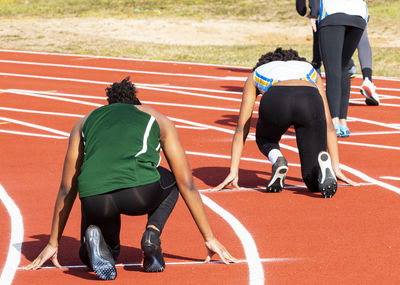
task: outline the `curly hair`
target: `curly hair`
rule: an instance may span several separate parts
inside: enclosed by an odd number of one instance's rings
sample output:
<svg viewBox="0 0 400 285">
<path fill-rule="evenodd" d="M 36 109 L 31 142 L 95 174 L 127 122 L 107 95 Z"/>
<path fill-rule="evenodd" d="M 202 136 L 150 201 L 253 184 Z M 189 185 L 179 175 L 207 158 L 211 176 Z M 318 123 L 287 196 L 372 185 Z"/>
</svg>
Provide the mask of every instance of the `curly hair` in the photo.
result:
<svg viewBox="0 0 400 285">
<path fill-rule="evenodd" d="M 120 82 L 115 82 L 105 89 L 106 90 L 107 100 L 109 104 L 118 103 L 124 103 L 136 105 L 141 105 L 140 101 L 139 100 L 136 96 L 137 91 L 135 85 L 130 81 L 130 77 L 128 76 Z"/>
<path fill-rule="evenodd" d="M 261 56 L 258 61 L 256 65 L 253 69 L 253 71 L 258 67 L 264 64 L 274 61 L 287 61 L 292 60 L 303 61 L 307 61 L 305 57 L 300 57 L 297 51 L 292 49 L 285 50 L 280 47 L 273 52 L 269 52 Z"/>
</svg>

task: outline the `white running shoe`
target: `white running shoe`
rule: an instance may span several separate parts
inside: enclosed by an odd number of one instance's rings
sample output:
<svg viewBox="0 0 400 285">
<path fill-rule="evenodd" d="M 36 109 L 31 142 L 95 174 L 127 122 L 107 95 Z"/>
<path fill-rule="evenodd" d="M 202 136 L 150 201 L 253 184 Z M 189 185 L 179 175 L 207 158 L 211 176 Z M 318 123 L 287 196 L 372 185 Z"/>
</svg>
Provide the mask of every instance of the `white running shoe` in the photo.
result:
<svg viewBox="0 0 400 285">
<path fill-rule="evenodd" d="M 282 156 L 277 159 L 277 160 L 272 166 L 272 176 L 266 188 L 266 192 L 270 192 L 277 193 L 281 192 L 284 187 L 284 183 L 287 171 L 288 171 L 288 164 L 286 160 L 283 156 Z"/>
<path fill-rule="evenodd" d="M 378 106 L 379 104 L 379 97 L 377 93 L 376 92 L 376 88 L 374 84 L 367 78 L 366 78 L 360 88 L 360 91 L 362 95 L 366 97 L 366 104 L 369 105 Z"/>
<path fill-rule="evenodd" d="M 327 152 L 323 151 L 321 151 L 318 156 L 319 171 L 318 180 L 318 186 L 320 191 L 324 198 L 332 198 L 336 192 L 337 190 L 337 180 L 334 172 L 332 166 L 332 162 L 330 156 Z"/>
</svg>

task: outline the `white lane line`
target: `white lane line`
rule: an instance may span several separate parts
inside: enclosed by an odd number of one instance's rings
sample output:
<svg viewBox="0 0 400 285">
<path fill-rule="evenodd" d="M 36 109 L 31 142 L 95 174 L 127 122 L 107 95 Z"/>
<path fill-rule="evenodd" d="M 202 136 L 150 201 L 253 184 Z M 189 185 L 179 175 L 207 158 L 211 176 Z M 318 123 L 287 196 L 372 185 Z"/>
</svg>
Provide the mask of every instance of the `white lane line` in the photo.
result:
<svg viewBox="0 0 400 285">
<path fill-rule="evenodd" d="M 2 185 L 0 183 L 0 199 L 6 208 L 11 220 L 11 234 L 8 252 L 5 264 L 2 272 L 0 278 L 0 284 L 4 285 L 8 285 L 12 283 L 14 276 L 20 262 L 21 250 L 23 239 L 24 232 L 23 221 L 19 208 L 7 193 Z M 5 234 L 3 230 L 3 236 Z"/>
<path fill-rule="evenodd" d="M 398 194 L 400 194 L 400 188 L 394 186 L 380 181 L 373 178 L 363 173 L 362 172 L 345 165 L 341 164 L 340 163 L 340 167 L 344 170 L 357 176 L 365 181 L 375 184 L 381 187 L 394 192 Z"/>
<path fill-rule="evenodd" d="M 5 63 L 27 65 L 44 66 L 49 67 L 66 68 L 77 69 L 94 70 L 101 71 L 120 72 L 138 74 L 146 74 L 162 76 L 186 77 L 199 78 L 218 80 L 241 81 L 245 81 L 246 77 L 218 76 L 212 76 L 193 74 L 171 73 L 163 72 L 143 71 L 139 70 L 110 68 L 98 67 L 77 65 L 55 64 L 51 63 L 33 62 L 24 61 L 4 60 L 0 60 L 0 63 Z"/>
<path fill-rule="evenodd" d="M 383 123 L 371 120 L 359 118 L 353 117 L 347 117 L 352 120 L 369 124 L 376 125 L 384 127 L 393 129 L 400 130 L 400 126 L 397 126 L 393 124 L 387 123 Z"/>
<path fill-rule="evenodd" d="M 242 243 L 245 253 L 248 264 L 249 272 L 249 284 L 254 285 L 258 284 L 260 285 L 264 285 L 264 273 L 262 265 L 255 242 L 251 235 L 241 223 L 231 214 L 217 204 L 209 198 L 201 194 L 201 197 L 205 205 L 206 205 L 215 212 L 219 215 L 230 225 L 237 235 Z"/>
<path fill-rule="evenodd" d="M 102 104 L 84 101 L 73 99 L 63 98 L 66 97 L 73 97 L 62 93 L 54 95 L 44 95 L 43 92 L 20 91 L 9 89 L 10 90 L 4 89 L 0 89 L 0 92 L 5 92 L 20 95 L 57 100 L 59 100 L 74 103 L 78 103 L 93 106 L 102 106 Z M 151 105 L 170 106 L 187 108 L 213 110 L 231 112 L 239 112 L 239 109 L 225 108 L 219 107 L 205 106 L 184 104 L 161 102 L 147 101 L 141 100 L 141 102 L 147 104 Z M 81 98 L 96 99 L 105 100 L 104 97 L 91 96 L 81 95 L 83 96 L 76 95 L 72 96 L 76 98 Z M 257 114 L 257 110 L 253 111 Z M 174 93 L 179 93 L 178 91 Z M 217 98 L 220 99 L 221 97 Z"/>
<path fill-rule="evenodd" d="M 228 68 L 237 69 L 241 69 L 245 71 L 251 72 L 252 67 L 235 66 L 229 65 L 215 64 L 199 63 L 178 61 L 158 60 L 143 59 L 129 58 L 106 56 L 84 55 L 80 54 L 56 53 L 49 52 L 29 51 L 16 50 L 0 49 L 0 52 L 11 53 L 46 55 L 56 56 L 61 57 L 72 57 L 78 60 L 93 59 L 111 59 L 120 61 L 143 62 L 150 62 L 170 64 L 170 63 L 182 65 L 205 66 L 221 67 Z M 396 77 L 392 77 L 374 76 L 375 79 L 391 81 L 400 82 L 400 79 Z M 356 78 L 361 78 L 363 77 L 357 74 Z"/>
<path fill-rule="evenodd" d="M 303 260 L 305 258 L 260 258 L 261 263 L 266 263 L 271 262 L 269 263 L 282 262 L 291 262 Z M 208 264 L 201 261 L 186 261 L 182 262 L 166 262 L 166 265 L 172 266 L 175 265 L 201 265 Z M 138 263 L 123 263 L 115 264 L 116 267 L 142 267 L 142 263 L 140 262 L 136 262 Z M 61 267 L 64 269 L 87 268 L 87 266 L 86 265 L 67 265 Z M 53 266 L 41 266 L 43 267 L 39 267 L 39 269 L 58 269 L 57 267 Z M 221 261 L 213 260 L 208 263 L 211 264 L 223 264 L 223 262 Z M 246 260 L 238 260 L 237 264 L 238 263 L 248 263 L 248 261 Z M 23 267 L 18 267 L 17 270 L 25 270 L 25 268 Z"/>
<path fill-rule="evenodd" d="M 372 144 L 362 143 L 352 142 L 342 141 L 338 141 L 339 144 L 348 145 L 352 145 L 368 147 L 375 148 L 383 149 L 400 150 L 400 147 L 392 146 L 382 145 Z"/>
<path fill-rule="evenodd" d="M 19 135 L 29 136 L 36 137 L 52 138 L 57 139 L 67 139 L 69 138 L 65 136 L 61 136 L 47 135 L 34 133 L 24 132 L 17 131 L 5 130 L 0 129 L 0 133 L 5 133 Z"/>
<path fill-rule="evenodd" d="M 228 101 L 232 101 L 241 102 L 241 99 L 237 98 L 224 97 L 211 95 L 201 94 L 197 93 L 180 91 L 176 90 L 171 90 L 166 88 L 162 85 L 151 85 L 156 87 L 150 87 L 150 84 L 145 84 L 135 83 L 136 86 L 141 89 L 153 90 L 156 91 L 173 93 L 186 95 L 189 96 L 205 97 L 206 98 L 216 99 Z M 101 85 L 106 85 L 108 86 L 114 82 L 109 82 L 89 80 L 80 79 L 72 78 L 65 78 L 46 76 L 41 76 L 24 74 L 4 73 L 0 73 L 0 76 L 18 77 L 38 79 L 59 81 L 74 82 Z"/>
<path fill-rule="evenodd" d="M 384 179 L 391 180 L 400 181 L 400 177 L 386 176 L 382 176 L 379 178 Z"/>
<path fill-rule="evenodd" d="M 378 131 L 376 132 L 353 132 L 352 131 L 351 136 L 362 136 L 375 135 L 373 136 L 379 135 L 396 134 L 400 134 L 400 131 Z"/>
<path fill-rule="evenodd" d="M 225 67 L 237 69 L 242 69 L 245 71 L 251 71 L 250 67 L 233 66 L 227 65 L 211 64 L 201 63 L 183 62 L 177 61 L 155 60 L 144 59 L 126 58 L 106 56 L 82 55 L 78 54 L 58 53 L 44 52 L 32 51 L 10 50 L 4 49 L 0 49 L 0 52 L 15 53 L 29 54 L 48 55 L 63 57 L 73 57 L 83 59 L 87 59 L 93 58 L 98 59 L 113 59 L 122 61 L 145 62 L 151 62 L 164 63 L 168 64 L 171 63 L 183 65 L 206 66 Z M 374 78 L 378 78 L 375 75 Z"/>
<path fill-rule="evenodd" d="M 29 127 L 36 129 L 38 129 L 61 135 L 69 137 L 69 133 L 46 127 L 30 123 L 17 120 L 9 118 L 4 117 L 0 117 L 0 120 L 2 120 L 13 123 Z"/>
<path fill-rule="evenodd" d="M 169 103 L 161 102 L 157 102 L 143 101 L 143 103 L 157 105 L 170 106 L 190 108 L 194 108 L 210 110 L 226 111 L 235 112 L 239 112 L 239 109 L 222 108 L 216 107 L 202 106 L 182 104 Z M 31 96 L 50 99 L 82 104 L 93 106 L 102 106 L 101 104 L 88 102 L 80 100 L 64 98 L 65 97 L 59 97 L 46 95 L 42 95 L 32 92 L 16 92 L 16 94 L 23 95 Z M 356 145 L 360 146 L 378 148 L 387 149 L 400 150 L 400 148 L 395 146 L 390 146 L 371 144 L 341 141 L 338 141 L 339 144 Z M 384 126 L 398 129 L 399 127 L 393 124 L 384 124 Z M 198 126 L 198 128 L 205 129 L 211 127 L 206 125 Z M 249 138 L 250 140 L 254 140 L 254 134 L 250 133 Z M 293 136 L 284 136 L 283 139 L 292 138 L 296 138 Z M 355 121 L 360 119 L 355 118 L 351 118 L 350 121 Z M 378 124 L 382 124 L 383 123 L 374 122 Z M 357 136 L 357 133 L 352 134 Z M 60 113 L 53 113 L 56 114 L 62 114 Z M 95 98 L 100 98 L 99 96 Z M 192 122 L 189 121 L 191 125 Z M 253 112 L 257 113 L 256 111 Z M 287 148 L 286 146 L 283 147 Z M 51 112 L 48 113 L 51 114 Z"/>
<path fill-rule="evenodd" d="M 24 109 L 16 108 L 0 107 L 0 110 L 16 112 L 28 113 L 39 114 L 52 115 L 56 116 L 71 117 L 76 117 L 80 118 L 85 116 L 84 115 L 72 114 L 68 113 L 52 112 L 43 111 Z"/>
</svg>

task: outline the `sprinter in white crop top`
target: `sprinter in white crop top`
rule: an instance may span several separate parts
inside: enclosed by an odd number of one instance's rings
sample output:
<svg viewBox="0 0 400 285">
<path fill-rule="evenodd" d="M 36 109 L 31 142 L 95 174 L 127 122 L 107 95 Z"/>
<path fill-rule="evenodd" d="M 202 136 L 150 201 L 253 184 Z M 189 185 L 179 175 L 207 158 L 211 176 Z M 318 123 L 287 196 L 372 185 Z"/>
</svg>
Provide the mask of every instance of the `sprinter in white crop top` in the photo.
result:
<svg viewBox="0 0 400 285">
<path fill-rule="evenodd" d="M 321 77 L 317 73 L 310 63 L 298 55 L 297 51 L 278 48 L 273 52 L 264 54 L 253 69 L 253 73 L 248 78 L 244 86 L 238 122 L 232 142 L 230 172 L 223 182 L 213 189 L 220 190 L 228 185 L 239 189 L 239 164 L 245 141 L 250 129 L 250 123 L 257 94 L 262 94 L 258 113 L 259 117 L 256 126 L 256 142 L 260 150 L 269 160 L 272 164 L 272 175 L 266 186 L 266 192 L 281 192 L 284 187 L 284 182 L 288 168 L 288 163 L 280 150 L 279 143 L 281 137 L 290 126 L 294 126 L 296 133 L 296 139 L 300 157 L 303 182 L 311 192 L 320 192 L 324 198 L 330 198 L 336 193 L 337 187 L 336 177 L 352 185 L 357 184 L 344 176 L 339 167 L 339 157 L 336 133 L 333 126 Z"/>
<path fill-rule="evenodd" d="M 293 60 L 289 61 L 275 61 L 264 64 L 256 68 L 254 72 L 254 79 L 256 86 L 260 91 L 263 95 L 270 87 L 278 82 L 286 80 L 302 80 L 310 82 L 314 84 L 318 88 L 316 83 L 317 77 L 317 73 L 313 66 L 309 63 L 304 61 L 298 61 Z"/>
</svg>

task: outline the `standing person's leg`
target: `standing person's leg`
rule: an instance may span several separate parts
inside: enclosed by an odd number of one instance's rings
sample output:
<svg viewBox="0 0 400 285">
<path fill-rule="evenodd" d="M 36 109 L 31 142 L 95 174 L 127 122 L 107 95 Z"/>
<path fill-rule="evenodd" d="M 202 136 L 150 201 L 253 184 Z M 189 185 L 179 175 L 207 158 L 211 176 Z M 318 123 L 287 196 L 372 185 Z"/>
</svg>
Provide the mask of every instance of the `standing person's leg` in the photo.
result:
<svg viewBox="0 0 400 285">
<path fill-rule="evenodd" d="M 291 103 L 288 101 L 289 95 L 283 92 L 287 87 L 279 86 L 273 86 L 265 93 L 261 99 L 259 109 L 259 117 L 256 128 L 256 142 L 261 152 L 269 159 L 272 164 L 272 175 L 267 185 L 266 190 L 268 192 L 280 192 L 284 186 L 284 182 L 288 168 L 286 159 L 285 159 L 280 151 L 279 142 L 282 136 L 291 125 L 291 111 L 290 113 Z"/>
<path fill-rule="evenodd" d="M 345 26 L 323 26 L 318 31 L 319 40 L 322 60 L 324 65 L 326 76 L 326 93 L 329 107 L 337 135 L 340 136 L 341 132 L 339 122 L 340 110 L 342 95 L 341 85 L 342 77 L 342 54 L 345 30 Z"/>
<path fill-rule="evenodd" d="M 376 88 L 372 81 L 372 50 L 369 41 L 368 37 L 367 28 L 365 28 L 357 48 L 358 50 L 358 54 L 361 67 L 362 68 L 363 82 L 360 88 L 361 94 L 366 97 L 365 101 L 367 105 L 375 105 L 375 106 L 379 105 L 379 97 L 376 92 Z"/>
<path fill-rule="evenodd" d="M 313 30 L 313 58 L 311 63 L 320 75 L 321 73 L 320 69 L 321 67 L 321 56 L 319 42 L 318 36 L 318 32 L 314 32 Z"/>
<path fill-rule="evenodd" d="M 341 127 L 342 137 L 346 137 L 349 136 L 350 132 L 347 126 L 347 119 L 348 107 L 350 95 L 350 78 L 348 75 L 348 70 L 345 68 L 348 64 L 356 49 L 363 32 L 363 29 L 347 26 L 344 36 L 342 55 L 342 66 L 341 77 L 342 75 L 341 86 L 342 91 L 341 94 L 341 99 L 339 119 Z"/>
</svg>

